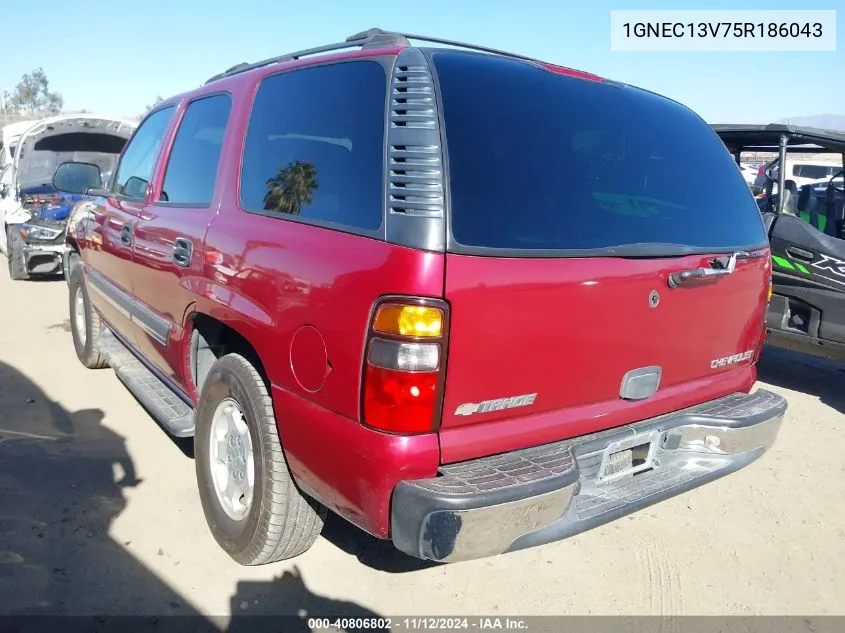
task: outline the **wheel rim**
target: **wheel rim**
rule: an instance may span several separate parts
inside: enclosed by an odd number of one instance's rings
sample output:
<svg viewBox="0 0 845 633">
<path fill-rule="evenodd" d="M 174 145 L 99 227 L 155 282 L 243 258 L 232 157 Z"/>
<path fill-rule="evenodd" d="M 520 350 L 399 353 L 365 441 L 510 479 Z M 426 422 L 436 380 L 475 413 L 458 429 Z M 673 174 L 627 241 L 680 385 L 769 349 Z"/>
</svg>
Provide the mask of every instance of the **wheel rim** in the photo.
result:
<svg viewBox="0 0 845 633">
<path fill-rule="evenodd" d="M 250 509 L 254 492 L 255 470 L 253 448 L 251 437 L 241 406 L 233 398 L 225 398 L 217 407 L 213 416 L 210 435 L 210 461 L 211 477 L 218 500 L 225 513 L 232 519 L 238 521 L 244 519 Z"/>
<path fill-rule="evenodd" d="M 83 294 L 79 288 L 77 288 L 74 303 L 74 316 L 78 339 L 83 347 L 86 345 L 87 337 L 87 323 L 84 299 Z"/>
</svg>

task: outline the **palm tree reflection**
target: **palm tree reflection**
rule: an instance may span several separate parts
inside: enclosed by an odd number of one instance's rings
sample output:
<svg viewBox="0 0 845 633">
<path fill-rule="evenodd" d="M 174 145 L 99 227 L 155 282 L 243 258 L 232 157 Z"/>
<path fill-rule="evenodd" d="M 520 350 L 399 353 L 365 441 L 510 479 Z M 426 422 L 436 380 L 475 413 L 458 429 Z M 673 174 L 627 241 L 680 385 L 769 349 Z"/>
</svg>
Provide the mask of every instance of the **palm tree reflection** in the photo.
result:
<svg viewBox="0 0 845 633">
<path fill-rule="evenodd" d="M 279 168 L 275 176 L 267 180 L 268 190 L 264 198 L 264 209 L 294 215 L 299 215 L 302 205 L 312 204 L 314 191 L 318 188 L 317 169 L 313 163 L 297 160 Z"/>
</svg>

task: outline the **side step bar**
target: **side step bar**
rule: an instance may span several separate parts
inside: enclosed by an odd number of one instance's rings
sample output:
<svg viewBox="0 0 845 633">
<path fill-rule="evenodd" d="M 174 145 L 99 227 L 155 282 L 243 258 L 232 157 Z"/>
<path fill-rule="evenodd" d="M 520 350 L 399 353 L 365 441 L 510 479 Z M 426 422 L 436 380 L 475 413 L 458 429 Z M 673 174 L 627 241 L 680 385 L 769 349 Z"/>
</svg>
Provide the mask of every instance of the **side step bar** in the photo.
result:
<svg viewBox="0 0 845 633">
<path fill-rule="evenodd" d="M 181 438 L 194 436 L 194 409 L 175 393 L 170 387 L 151 372 L 109 329 L 104 327 L 100 333 L 99 342 L 100 351 L 121 381 L 156 421 L 172 435 Z"/>
</svg>

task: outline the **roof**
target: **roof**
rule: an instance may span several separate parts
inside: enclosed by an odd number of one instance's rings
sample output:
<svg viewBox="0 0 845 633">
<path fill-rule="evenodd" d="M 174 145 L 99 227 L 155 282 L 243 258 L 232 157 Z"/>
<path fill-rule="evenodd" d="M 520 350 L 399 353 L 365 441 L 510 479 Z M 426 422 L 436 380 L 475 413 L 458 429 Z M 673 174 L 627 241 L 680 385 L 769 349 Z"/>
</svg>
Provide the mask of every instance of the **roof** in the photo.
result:
<svg viewBox="0 0 845 633">
<path fill-rule="evenodd" d="M 787 145 L 788 150 L 810 153 L 837 152 L 845 153 L 845 132 L 781 124 L 756 125 L 734 124 L 715 124 L 711 126 L 727 146 L 734 150 L 778 152 L 780 137 L 785 134 L 788 138 Z"/>
<path fill-rule="evenodd" d="M 585 79 L 600 80 L 598 76 L 585 72 L 545 63 L 533 58 L 492 48 L 435 37 L 388 31 L 376 27 L 365 31 L 351 35 L 343 41 L 287 53 L 253 63 L 242 62 L 208 79 L 204 85 L 229 77 L 272 65 L 298 61 L 304 57 L 350 49 L 358 49 L 357 54 L 365 55 L 375 49 L 403 49 L 411 46 L 411 39 L 449 47 L 502 56 L 541 64 L 551 70 L 560 74 L 567 74 Z"/>
</svg>

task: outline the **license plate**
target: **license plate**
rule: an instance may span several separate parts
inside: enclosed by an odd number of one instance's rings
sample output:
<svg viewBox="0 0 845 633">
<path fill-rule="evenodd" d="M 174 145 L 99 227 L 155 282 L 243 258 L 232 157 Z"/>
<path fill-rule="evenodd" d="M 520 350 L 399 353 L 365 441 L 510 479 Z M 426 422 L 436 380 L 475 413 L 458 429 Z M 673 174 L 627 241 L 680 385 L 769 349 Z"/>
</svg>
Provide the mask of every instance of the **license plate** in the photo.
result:
<svg viewBox="0 0 845 633">
<path fill-rule="evenodd" d="M 660 435 L 660 431 L 654 431 L 633 436 L 612 443 L 604 449 L 602 460 L 597 479 L 598 484 L 607 483 L 627 477 L 631 477 L 637 474 L 654 468 L 657 445 Z"/>
</svg>

